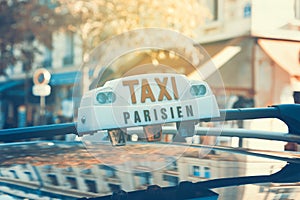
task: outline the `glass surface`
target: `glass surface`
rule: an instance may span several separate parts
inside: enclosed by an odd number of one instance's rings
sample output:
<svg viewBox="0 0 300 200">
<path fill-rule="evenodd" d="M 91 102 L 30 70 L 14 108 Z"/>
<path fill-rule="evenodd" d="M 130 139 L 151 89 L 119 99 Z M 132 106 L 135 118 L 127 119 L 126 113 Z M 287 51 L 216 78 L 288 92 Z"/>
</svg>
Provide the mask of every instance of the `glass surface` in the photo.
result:
<svg viewBox="0 0 300 200">
<path fill-rule="evenodd" d="M 211 179 L 256 175 L 268 175 L 276 172 L 285 166 L 285 162 L 245 155 L 229 153 L 225 151 L 214 151 L 208 154 L 204 157 L 200 157 L 202 148 L 198 147 L 188 148 L 179 159 L 175 159 L 173 151 L 162 151 L 161 145 L 152 143 L 148 145 L 134 147 L 140 151 L 140 158 L 131 159 L 129 154 L 126 158 L 115 155 L 107 155 L 106 159 L 110 159 L 112 164 L 131 169 L 127 172 L 116 170 L 114 166 L 108 166 L 104 164 L 89 153 L 81 142 L 37 141 L 39 142 L 30 142 L 3 144 L 0 145 L 1 158 L 0 173 L 0 194 L 3 196 L 9 196 L 17 198 L 27 198 L 38 199 L 43 198 L 72 199 L 82 197 L 90 197 L 110 195 L 115 191 L 124 190 L 128 192 L 138 190 L 145 189 L 150 185 L 158 185 L 162 187 L 174 186 L 183 181 L 199 182 Z M 219 199 L 226 199 L 230 200 L 239 199 L 280 199 L 287 196 L 291 199 L 297 199 L 299 196 L 299 183 L 277 184 L 264 183 L 266 184 L 254 184 L 243 186 L 228 187 L 212 190 L 220 195 Z M 150 149 L 154 149 L 158 155 L 164 154 L 165 160 L 154 157 L 151 162 L 145 162 L 142 158 Z M 154 171 L 152 170 L 158 162 L 163 162 L 172 163 L 161 169 Z M 95 152 L 104 154 L 103 149 L 97 151 L 97 145 L 95 145 Z M 174 145 L 174 152 L 183 147 Z"/>
</svg>

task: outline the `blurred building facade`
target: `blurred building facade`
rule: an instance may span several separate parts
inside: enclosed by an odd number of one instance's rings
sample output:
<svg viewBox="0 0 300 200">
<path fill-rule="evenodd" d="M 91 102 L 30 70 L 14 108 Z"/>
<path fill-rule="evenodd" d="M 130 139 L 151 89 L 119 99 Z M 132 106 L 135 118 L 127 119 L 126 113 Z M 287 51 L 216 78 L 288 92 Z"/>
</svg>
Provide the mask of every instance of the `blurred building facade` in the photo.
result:
<svg viewBox="0 0 300 200">
<path fill-rule="evenodd" d="M 195 42 L 202 45 L 211 57 L 222 78 L 222 82 L 215 80 L 214 73 L 207 78 L 218 99 L 218 89 L 226 88 L 226 101 L 222 108 L 261 107 L 282 103 L 293 103 L 293 93 L 299 90 L 300 73 L 298 68 L 299 64 L 299 0 L 291 0 L 284 2 L 265 2 L 245 0 L 219 0 L 211 1 L 203 0 L 202 3 L 206 4 L 213 16 L 210 20 L 196 30 Z M 54 36 L 53 51 L 43 47 L 43 55 L 37 55 L 33 70 L 29 76 L 33 75 L 34 69 L 41 67 L 48 69 L 52 75 L 50 82 L 52 92 L 50 96 L 46 97 L 46 115 L 48 119 L 47 123 L 56 123 L 73 121 L 73 114 L 72 95 L 74 83 L 82 62 L 82 51 L 80 38 L 76 34 L 68 33 L 56 33 Z M 1 100 L 0 105 L 1 112 L 0 123 L 1 128 L 19 127 L 39 124 L 39 97 L 32 96 L 32 82 L 30 77 L 30 83 L 25 92 L 25 76 L 20 63 L 13 68 L 6 70 L 11 77 L 7 80 L 1 80 L 0 89 Z M 268 24 L 268 20 L 277 18 L 276 12 L 266 11 L 266 5 L 276 5 L 277 12 L 282 14 L 280 20 Z M 286 130 L 285 126 L 274 126 L 272 121 L 264 125 L 263 129 L 274 130 L 274 127 L 282 127 L 281 130 Z M 236 124 L 240 127 L 245 126 L 249 128 L 263 124 Z"/>
<path fill-rule="evenodd" d="M 32 78 L 34 71 L 38 68 L 46 68 L 51 74 L 51 78 L 49 84 L 51 87 L 51 94 L 46 97 L 46 123 L 57 123 L 69 121 L 72 121 L 73 114 L 72 101 L 72 89 L 79 68 L 82 62 L 81 42 L 78 36 L 72 33 L 57 33 L 53 35 L 53 50 L 49 50 L 47 47 L 40 46 L 43 55 L 37 55 L 30 74 L 28 75 L 23 72 L 21 63 L 15 64 L 17 65 L 6 70 L 9 78 L 1 80 L 0 85 L 0 91 L 1 99 L 0 103 L 1 117 L 0 124 L 1 128 L 9 128 L 35 125 L 39 125 L 40 98 L 32 94 L 33 83 Z"/>
<path fill-rule="evenodd" d="M 43 47 L 43 55 L 37 55 L 32 71 L 28 76 L 32 77 L 34 69 L 42 67 L 48 69 L 52 75 L 50 82 L 51 90 L 51 95 L 46 98 L 46 108 L 48 116 L 48 123 L 57 123 L 72 120 L 73 115 L 71 98 L 74 81 L 82 63 L 82 53 L 81 42 L 79 38 L 76 34 L 68 33 L 57 33 L 53 35 L 53 51 Z M 197 34 L 195 41 L 202 44 L 211 44 L 211 46 L 223 46 L 233 38 L 246 35 L 248 37 L 250 32 L 251 4 L 251 0 L 242 0 L 234 1 L 228 0 L 224 1 L 220 0 L 210 1 L 205 0 L 201 1 L 206 5 L 212 14 L 212 18 L 196 30 Z M 25 78 L 26 76 L 22 70 L 21 63 L 6 70 L 10 77 L 7 79 L 1 79 L 0 89 L 1 99 L 1 107 L 0 128 L 20 127 L 38 124 L 39 98 L 32 95 L 32 83 L 31 78 L 25 92 Z M 227 62 L 232 57 L 224 58 Z"/>
</svg>

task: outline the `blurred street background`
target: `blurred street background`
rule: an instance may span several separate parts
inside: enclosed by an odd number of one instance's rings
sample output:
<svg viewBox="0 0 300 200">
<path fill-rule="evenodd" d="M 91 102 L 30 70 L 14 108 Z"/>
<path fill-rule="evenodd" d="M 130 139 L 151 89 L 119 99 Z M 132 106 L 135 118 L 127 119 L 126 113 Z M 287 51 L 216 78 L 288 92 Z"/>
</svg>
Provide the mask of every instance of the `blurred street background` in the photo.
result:
<svg viewBox="0 0 300 200">
<path fill-rule="evenodd" d="M 283 103 L 294 103 L 293 94 L 298 95 L 300 70 L 299 63 L 300 36 L 299 31 L 300 6 L 299 0 L 275 1 L 226 0 L 164 1 L 147 2 L 147 8 L 144 1 L 109 1 L 35 0 L 31 1 L 3 0 L 0 3 L 0 97 L 0 128 L 22 127 L 35 125 L 68 122 L 73 120 L 72 92 L 75 79 L 83 62 L 88 59 L 89 52 L 105 39 L 129 30 L 146 27 L 157 27 L 166 28 L 178 31 L 194 39 L 195 43 L 203 46 L 211 57 L 222 76 L 226 92 L 226 103 L 225 108 L 252 107 L 261 107 Z M 34 72 L 39 68 L 45 68 L 52 74 L 49 83 L 51 90 L 50 95 L 45 97 L 45 107 L 41 108 L 40 98 L 32 94 Z M 143 59 L 151 59 L 155 62 L 164 62 L 163 59 L 170 59 L 173 64 L 177 62 L 171 58 L 154 53 L 150 55 L 143 55 L 136 63 L 142 62 Z M 211 85 L 218 96 L 218 89 L 221 85 Z M 184 65 L 179 65 L 178 70 L 184 72 Z"/>
</svg>

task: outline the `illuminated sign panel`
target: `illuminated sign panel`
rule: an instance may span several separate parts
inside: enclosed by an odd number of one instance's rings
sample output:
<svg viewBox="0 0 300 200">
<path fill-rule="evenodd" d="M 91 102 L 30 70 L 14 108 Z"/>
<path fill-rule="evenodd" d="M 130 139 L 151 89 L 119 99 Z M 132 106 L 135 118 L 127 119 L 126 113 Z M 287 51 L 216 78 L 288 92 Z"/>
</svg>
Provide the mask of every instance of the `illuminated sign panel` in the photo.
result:
<svg viewBox="0 0 300 200">
<path fill-rule="evenodd" d="M 202 118 L 209 118 L 219 116 L 219 110 L 215 98 L 206 82 L 202 81 L 190 81 L 184 75 L 174 74 L 155 73 L 151 74 L 146 74 L 131 76 L 109 81 L 102 87 L 92 90 L 85 95 L 82 99 L 78 117 L 79 121 L 78 128 L 79 133 L 89 132 L 99 130 L 108 130 L 110 129 L 158 124 L 195 120 Z"/>
</svg>

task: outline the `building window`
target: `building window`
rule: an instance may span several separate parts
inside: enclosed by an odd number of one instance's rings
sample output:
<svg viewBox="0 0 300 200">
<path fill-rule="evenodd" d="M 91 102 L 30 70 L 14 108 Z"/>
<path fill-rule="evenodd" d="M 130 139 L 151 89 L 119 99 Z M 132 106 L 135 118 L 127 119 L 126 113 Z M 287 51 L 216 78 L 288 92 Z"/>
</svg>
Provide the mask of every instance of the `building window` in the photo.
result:
<svg viewBox="0 0 300 200">
<path fill-rule="evenodd" d="M 64 66 L 73 65 L 74 63 L 74 57 L 70 55 L 66 56 L 63 58 L 63 64 Z"/>
<path fill-rule="evenodd" d="M 96 182 L 93 180 L 85 180 L 85 183 L 87 187 L 88 191 L 88 192 L 97 193 L 97 191 Z"/>
<path fill-rule="evenodd" d="M 220 0 L 199 0 L 201 4 L 205 6 L 205 7 L 209 9 L 211 16 L 211 18 L 207 19 L 206 18 L 206 23 L 207 25 L 220 21 L 221 15 L 221 9 Z"/>
<path fill-rule="evenodd" d="M 15 170 L 9 170 L 12 174 L 15 179 L 19 179 L 19 177 Z"/>
<path fill-rule="evenodd" d="M 169 186 L 176 186 L 178 184 L 179 180 L 179 178 L 175 176 L 165 175 L 163 175 L 163 180 L 169 183 Z"/>
<path fill-rule="evenodd" d="M 116 170 L 111 168 L 109 169 L 107 169 L 106 172 L 106 176 L 109 177 L 116 177 Z"/>
<path fill-rule="evenodd" d="M 193 176 L 201 177 L 200 176 L 200 167 L 198 166 L 193 166 L 192 170 L 193 168 Z"/>
<path fill-rule="evenodd" d="M 143 172 L 139 173 L 135 173 L 135 175 L 134 173 L 136 182 L 139 186 L 144 186 L 151 185 L 151 174 L 148 172 Z"/>
<path fill-rule="evenodd" d="M 166 162 L 170 163 L 171 164 L 167 165 L 167 170 L 177 170 L 178 169 L 176 160 L 173 158 L 169 158 L 165 160 L 167 161 Z"/>
<path fill-rule="evenodd" d="M 211 178 L 211 169 L 208 167 L 192 166 L 192 176 L 200 177 L 205 178 Z"/>
<path fill-rule="evenodd" d="M 116 169 L 113 168 L 108 166 L 98 166 L 105 171 L 105 176 L 108 178 L 116 177 L 117 176 L 116 173 Z"/>
<path fill-rule="evenodd" d="M 24 172 L 24 173 L 28 178 L 29 181 L 34 181 L 34 179 L 31 173 L 32 172 Z"/>
<path fill-rule="evenodd" d="M 211 178 L 211 172 L 209 167 L 204 167 L 204 178 Z"/>
<path fill-rule="evenodd" d="M 69 173 L 74 172 L 72 167 L 68 167 L 64 169 L 64 171 Z"/>
<path fill-rule="evenodd" d="M 89 175 L 92 174 L 92 170 L 90 169 L 85 169 L 80 172 L 83 174 Z"/>
<path fill-rule="evenodd" d="M 52 170 L 52 166 L 50 165 L 47 165 L 43 166 L 43 171 L 48 172 L 50 172 Z"/>
<path fill-rule="evenodd" d="M 49 181 L 51 185 L 59 186 L 57 185 L 59 185 L 58 182 L 57 176 L 53 174 L 48 174 L 50 175 L 47 175 Z"/>
<path fill-rule="evenodd" d="M 68 32 L 67 34 L 66 32 L 66 40 L 65 38 L 66 44 L 65 42 L 66 47 L 65 51 L 65 55 L 63 59 L 63 65 L 66 66 L 73 65 L 74 63 L 74 34 L 72 32 Z"/>
<path fill-rule="evenodd" d="M 108 184 L 109 187 L 111 192 L 116 192 L 121 190 L 121 189 L 120 185 L 112 184 Z"/>
<path fill-rule="evenodd" d="M 251 12 L 252 8 L 251 10 L 251 4 L 249 3 L 247 3 L 244 8 L 244 18 L 247 18 L 251 17 Z"/>
<path fill-rule="evenodd" d="M 277 191 L 279 192 L 275 195 L 274 200 L 286 200 L 291 199 L 290 196 L 290 194 L 285 192 L 284 190 L 284 192 L 280 191 L 281 192 Z"/>
<path fill-rule="evenodd" d="M 66 179 L 69 184 L 71 189 L 78 189 L 78 186 L 76 178 L 72 177 L 66 177 Z"/>
<path fill-rule="evenodd" d="M 50 49 L 46 48 L 45 48 L 44 57 L 43 63 L 42 64 L 44 68 L 50 68 L 52 65 L 52 51 Z"/>
<path fill-rule="evenodd" d="M 23 164 L 19 166 L 23 167 L 21 168 L 24 169 L 28 169 L 27 165 L 25 164 Z"/>
</svg>

